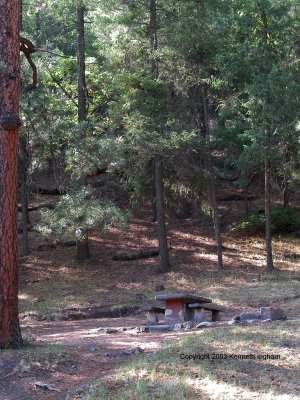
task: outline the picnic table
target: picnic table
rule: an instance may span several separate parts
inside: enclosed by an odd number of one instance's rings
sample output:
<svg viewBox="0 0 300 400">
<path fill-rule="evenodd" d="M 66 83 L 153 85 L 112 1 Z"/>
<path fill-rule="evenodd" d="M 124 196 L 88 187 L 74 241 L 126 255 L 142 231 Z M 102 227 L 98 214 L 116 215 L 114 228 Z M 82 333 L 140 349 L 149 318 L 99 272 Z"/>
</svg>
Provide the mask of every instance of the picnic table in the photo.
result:
<svg viewBox="0 0 300 400">
<path fill-rule="evenodd" d="M 197 315 L 199 314 L 197 307 L 189 307 L 189 305 L 193 305 L 197 304 L 202 309 L 201 305 L 208 305 L 208 302 L 212 304 L 212 300 L 204 297 L 198 296 L 192 294 L 182 293 L 177 293 L 171 294 L 156 295 L 154 299 L 165 302 L 165 321 L 171 322 L 178 322 L 189 321 L 198 319 Z M 212 310 L 212 307 L 208 309 Z M 205 307 L 202 308 L 205 309 Z"/>
</svg>

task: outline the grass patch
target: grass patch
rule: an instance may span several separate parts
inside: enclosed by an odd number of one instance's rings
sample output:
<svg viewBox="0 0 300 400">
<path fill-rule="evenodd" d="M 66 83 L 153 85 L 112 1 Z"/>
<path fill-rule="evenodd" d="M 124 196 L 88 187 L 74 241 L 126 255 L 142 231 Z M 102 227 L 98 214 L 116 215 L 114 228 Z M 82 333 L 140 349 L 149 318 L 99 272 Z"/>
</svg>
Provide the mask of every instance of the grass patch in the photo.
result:
<svg viewBox="0 0 300 400">
<path fill-rule="evenodd" d="M 62 346 L 54 345 L 42 345 L 29 342 L 23 349 L 17 351 L 15 350 L 5 350 L 2 354 L 2 361 L 4 368 L 2 379 L 6 375 L 5 367 L 8 361 L 9 370 L 7 374 L 13 376 L 17 374 L 37 373 L 49 371 L 50 372 L 63 370 L 67 366 L 71 365 L 72 361 L 70 355 Z M 26 335 L 24 338 L 26 343 L 28 338 Z"/>
<path fill-rule="evenodd" d="M 119 369 L 117 373 L 94 385 L 86 396 L 85 400 L 124 399 L 186 399 L 245 399 L 294 400 L 299 399 L 300 387 L 299 379 L 300 367 L 299 351 L 300 347 L 300 333 L 299 320 L 295 321 L 277 322 L 246 327 L 221 327 L 203 331 L 187 336 L 179 342 L 173 342 L 167 345 L 161 350 L 137 360 Z M 190 355 L 209 356 L 209 358 L 197 359 L 188 359 Z M 233 358 L 242 355 L 251 355 L 255 358 L 242 359 Z M 214 358 L 213 354 L 222 355 Z"/>
</svg>

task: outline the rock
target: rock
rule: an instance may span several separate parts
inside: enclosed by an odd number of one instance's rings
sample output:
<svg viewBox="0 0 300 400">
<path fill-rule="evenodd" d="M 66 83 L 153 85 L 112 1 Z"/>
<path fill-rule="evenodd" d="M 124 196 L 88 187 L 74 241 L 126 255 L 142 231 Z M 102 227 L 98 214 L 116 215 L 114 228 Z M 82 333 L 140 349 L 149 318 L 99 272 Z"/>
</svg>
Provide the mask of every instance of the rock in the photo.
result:
<svg viewBox="0 0 300 400">
<path fill-rule="evenodd" d="M 136 353 L 140 353 L 140 354 L 144 353 L 144 351 L 139 345 L 135 350 Z"/>
<path fill-rule="evenodd" d="M 194 325 L 192 321 L 187 321 L 182 324 L 184 329 L 187 330 L 193 328 Z"/>
<path fill-rule="evenodd" d="M 241 320 L 240 315 L 235 315 L 237 316 L 234 316 L 230 322 L 233 324 L 239 323 Z"/>
<path fill-rule="evenodd" d="M 171 329 L 171 325 L 151 325 L 153 326 L 149 326 L 149 332 L 152 333 L 157 332 L 161 332 L 170 331 Z"/>
<path fill-rule="evenodd" d="M 261 321 L 263 322 L 261 323 L 266 323 L 271 322 L 271 319 L 266 319 Z"/>
<path fill-rule="evenodd" d="M 129 356 L 133 354 L 134 354 L 134 349 L 129 349 L 125 350 L 121 352 L 121 356 Z"/>
<path fill-rule="evenodd" d="M 173 327 L 173 329 L 174 331 L 178 331 L 182 330 L 183 326 L 181 323 L 177 323 L 179 324 L 175 324 Z"/>
<path fill-rule="evenodd" d="M 165 288 L 163 285 L 156 285 L 155 288 L 155 292 L 160 292 L 166 289 Z"/>
<path fill-rule="evenodd" d="M 150 331 L 150 327 L 149 326 L 145 326 L 141 325 L 143 326 L 139 326 L 136 328 L 137 332 L 148 332 Z"/>
<path fill-rule="evenodd" d="M 277 320 L 286 319 L 286 316 L 283 310 L 278 307 L 261 307 L 260 310 L 261 319 L 264 320 Z"/>
<path fill-rule="evenodd" d="M 91 352 L 96 352 L 97 350 L 97 348 L 93 347 L 91 348 L 90 349 Z"/>
<path fill-rule="evenodd" d="M 121 356 L 129 356 L 135 354 L 140 354 L 144 353 L 144 350 L 138 346 L 139 347 L 137 347 L 133 349 L 127 349 L 121 352 Z"/>
<path fill-rule="evenodd" d="M 240 316 L 240 320 L 243 321 L 248 320 L 252 320 L 261 319 L 261 315 L 257 313 L 258 314 L 250 313 L 241 313 Z"/>
<path fill-rule="evenodd" d="M 123 331 L 127 331 L 127 328 L 123 327 L 122 330 Z"/>
<path fill-rule="evenodd" d="M 106 328 L 105 331 L 105 333 L 110 334 L 118 333 L 118 329 L 112 328 Z"/>
<path fill-rule="evenodd" d="M 206 321 L 202 322 L 196 325 L 196 328 L 205 328 L 213 326 L 213 323 L 211 322 Z"/>
<path fill-rule="evenodd" d="M 103 356 L 107 357 L 111 357 L 112 355 L 112 354 L 108 352 L 103 354 L 105 355 Z"/>
</svg>

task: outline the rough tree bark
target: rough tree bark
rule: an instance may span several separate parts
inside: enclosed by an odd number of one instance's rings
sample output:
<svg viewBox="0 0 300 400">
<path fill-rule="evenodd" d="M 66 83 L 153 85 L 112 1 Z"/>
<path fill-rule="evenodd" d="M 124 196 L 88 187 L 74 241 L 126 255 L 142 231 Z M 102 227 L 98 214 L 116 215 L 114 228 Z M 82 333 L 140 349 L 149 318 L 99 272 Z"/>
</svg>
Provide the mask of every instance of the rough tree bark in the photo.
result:
<svg viewBox="0 0 300 400">
<path fill-rule="evenodd" d="M 210 133 L 209 128 L 207 106 L 206 101 L 206 93 L 205 88 L 202 88 L 203 109 L 204 119 L 204 127 L 206 143 L 208 148 L 207 150 L 206 157 L 207 168 L 210 176 L 208 184 L 209 188 L 210 200 L 213 214 L 213 218 L 215 235 L 216 244 L 217 248 L 218 268 L 220 271 L 223 267 L 222 240 L 218 210 L 216 193 L 215 182 L 215 176 L 212 161 L 210 146 Z"/>
<path fill-rule="evenodd" d="M 288 184 L 286 177 L 284 179 L 283 199 L 283 206 L 284 208 L 289 207 L 290 201 L 290 192 Z"/>
<path fill-rule="evenodd" d="M 171 270 L 171 266 L 169 258 L 166 227 L 165 213 L 164 196 L 163 182 L 162 161 L 158 155 L 155 159 L 155 174 L 156 196 L 157 218 L 158 239 L 159 245 L 159 268 L 160 272 L 167 272 Z"/>
<path fill-rule="evenodd" d="M 154 160 L 155 172 L 155 197 L 156 209 L 157 227 L 159 247 L 159 268 L 160 272 L 167 272 L 171 270 L 167 241 L 167 233 L 165 215 L 164 192 L 163 175 L 162 160 L 160 156 L 156 156 Z M 151 48 L 151 71 L 154 79 L 157 79 L 159 74 L 158 67 L 158 63 L 155 52 L 158 48 L 157 33 L 157 11 L 156 0 L 150 0 L 149 7 L 150 44 Z"/>
<path fill-rule="evenodd" d="M 91 257 L 90 256 L 89 245 L 88 238 L 85 238 L 81 240 L 79 242 L 79 239 L 76 243 L 77 259 L 82 261 L 86 260 Z"/>
<path fill-rule="evenodd" d="M 86 81 L 85 74 L 86 76 L 85 59 L 85 30 L 84 26 L 85 22 L 84 17 L 84 9 L 82 1 L 78 1 L 77 6 L 77 66 L 78 64 L 77 70 L 78 82 L 77 80 L 78 94 L 78 123 L 86 121 L 87 114 L 86 91 Z"/>
<path fill-rule="evenodd" d="M 271 169 L 269 160 L 266 160 L 265 163 L 265 233 L 266 253 L 267 270 L 272 271 L 274 270 L 272 250 L 272 245 L 271 222 L 271 212 L 270 189 L 270 173 Z"/>
<path fill-rule="evenodd" d="M 26 256 L 30 253 L 29 244 L 28 228 L 30 221 L 29 217 L 28 202 L 27 174 L 28 166 L 28 159 L 26 145 L 26 139 L 21 134 L 20 139 L 19 166 L 20 186 L 21 207 L 22 217 L 21 221 L 22 233 L 21 248 L 21 252 L 22 256 Z"/>
<path fill-rule="evenodd" d="M 20 347 L 23 343 L 19 325 L 18 312 L 18 262 L 17 239 L 17 172 L 19 129 L 21 124 L 19 116 L 20 84 L 20 68 L 19 37 L 20 9 L 19 0 L 0 1 L 0 125 L 0 348 L 13 347 Z"/>
<path fill-rule="evenodd" d="M 271 164 L 270 160 L 271 154 L 271 137 L 269 129 L 266 125 L 266 121 L 264 121 L 263 133 L 265 141 L 265 212 L 265 236 L 266 258 L 267 270 L 271 272 L 274 270 L 272 249 L 271 214 L 270 184 L 271 174 Z M 264 3 L 258 1 L 257 5 L 262 25 L 261 37 L 263 49 L 263 69 L 265 76 L 266 85 L 267 85 L 269 70 L 270 49 L 269 40 L 269 25 Z M 269 88 L 266 86 L 264 98 L 263 111 L 265 115 L 269 102 Z"/>
<path fill-rule="evenodd" d="M 85 27 L 84 8 L 83 4 L 81 0 L 77 1 L 77 73 L 78 79 L 77 83 L 78 91 L 78 122 L 79 124 L 87 120 L 87 112 L 86 89 L 86 82 L 85 51 Z M 88 236 L 85 239 L 77 243 L 77 258 L 80 260 L 84 260 L 89 258 L 90 254 Z M 79 186 L 86 186 L 87 182 L 87 175 L 84 173 L 82 173 L 79 179 Z"/>
</svg>

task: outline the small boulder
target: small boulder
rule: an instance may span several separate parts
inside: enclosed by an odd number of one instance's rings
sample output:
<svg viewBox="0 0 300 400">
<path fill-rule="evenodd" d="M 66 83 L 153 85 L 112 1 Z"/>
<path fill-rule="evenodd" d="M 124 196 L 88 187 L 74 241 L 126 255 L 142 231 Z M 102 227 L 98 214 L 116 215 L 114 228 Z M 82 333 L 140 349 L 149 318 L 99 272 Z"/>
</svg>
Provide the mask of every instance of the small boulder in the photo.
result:
<svg viewBox="0 0 300 400">
<path fill-rule="evenodd" d="M 105 333 L 110 334 L 118 333 L 118 329 L 114 328 L 106 328 L 105 331 Z"/>
<path fill-rule="evenodd" d="M 142 348 L 138 346 L 138 347 L 131 349 L 127 349 L 121 352 L 121 356 L 129 356 L 135 354 L 140 354 L 144 353 L 144 350 Z"/>
<path fill-rule="evenodd" d="M 150 331 L 150 327 L 148 326 L 142 325 L 137 327 L 136 326 L 136 331 L 139 333 L 145 332 L 149 332 Z"/>
<path fill-rule="evenodd" d="M 284 312 L 281 308 L 277 307 L 261 307 L 260 310 L 261 319 L 264 320 L 279 320 L 286 319 L 286 316 Z"/>
<path fill-rule="evenodd" d="M 151 325 L 153 326 L 149 326 L 149 331 L 150 333 L 157 332 L 161 332 L 170 331 L 171 329 L 171 325 Z"/>
<path fill-rule="evenodd" d="M 196 325 L 196 328 L 207 328 L 213 326 L 213 323 L 212 322 L 204 321 Z"/>
<path fill-rule="evenodd" d="M 134 354 L 134 349 L 129 349 L 125 350 L 121 352 L 121 356 L 129 356 L 133 354 Z"/>
<path fill-rule="evenodd" d="M 261 319 L 261 315 L 257 313 L 256 314 L 254 313 L 244 313 L 244 312 L 240 314 L 240 320 L 243 321 L 248 320 L 252 320 Z"/>
<path fill-rule="evenodd" d="M 181 323 L 177 323 L 179 324 L 175 324 L 173 327 L 173 329 L 174 331 L 178 331 L 182 330 L 183 326 Z"/>
<path fill-rule="evenodd" d="M 228 321 L 232 323 L 230 324 L 236 324 L 240 322 L 241 320 L 240 315 L 237 315 L 233 317 L 231 321 Z"/>
<path fill-rule="evenodd" d="M 184 329 L 187 330 L 191 329 L 191 327 L 192 329 L 194 325 L 192 321 L 187 321 L 182 324 Z"/>
<path fill-rule="evenodd" d="M 135 353 L 137 354 L 141 354 L 144 353 L 144 350 L 139 346 L 138 345 L 135 349 Z"/>
<path fill-rule="evenodd" d="M 91 352 L 96 352 L 97 350 L 97 348 L 93 347 L 91 348 L 90 349 Z"/>
</svg>

